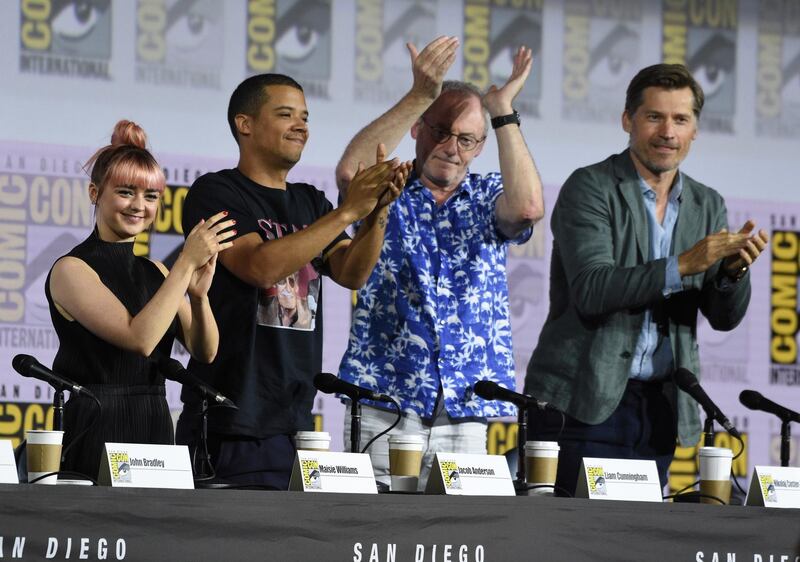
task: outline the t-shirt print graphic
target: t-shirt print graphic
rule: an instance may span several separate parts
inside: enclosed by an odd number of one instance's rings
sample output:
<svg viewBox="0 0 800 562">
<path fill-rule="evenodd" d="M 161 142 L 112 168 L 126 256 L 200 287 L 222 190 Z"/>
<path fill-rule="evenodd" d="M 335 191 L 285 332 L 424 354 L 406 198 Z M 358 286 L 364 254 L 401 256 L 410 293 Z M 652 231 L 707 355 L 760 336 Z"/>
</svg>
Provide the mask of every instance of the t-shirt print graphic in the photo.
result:
<svg viewBox="0 0 800 562">
<path fill-rule="evenodd" d="M 289 329 L 310 331 L 314 330 L 321 283 L 320 275 L 311 264 L 306 264 L 303 268 L 281 280 L 268 289 L 260 291 L 257 317 L 259 325 Z"/>
</svg>

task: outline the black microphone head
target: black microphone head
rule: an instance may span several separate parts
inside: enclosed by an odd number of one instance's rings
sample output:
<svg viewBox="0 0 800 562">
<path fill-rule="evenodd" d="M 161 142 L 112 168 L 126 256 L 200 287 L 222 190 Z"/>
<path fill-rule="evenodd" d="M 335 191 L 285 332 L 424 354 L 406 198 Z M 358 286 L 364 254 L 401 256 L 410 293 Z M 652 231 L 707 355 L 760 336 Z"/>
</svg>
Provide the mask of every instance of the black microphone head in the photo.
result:
<svg viewBox="0 0 800 562">
<path fill-rule="evenodd" d="M 488 400 L 496 400 L 497 383 L 487 380 L 482 380 L 475 383 L 474 388 L 475 393 L 481 398 Z"/>
<path fill-rule="evenodd" d="M 17 354 L 12 360 L 12 367 L 20 374 L 24 376 L 28 376 L 30 368 L 39 363 L 36 359 L 30 355 L 24 354 Z"/>
<path fill-rule="evenodd" d="M 675 382 L 680 389 L 686 392 L 688 392 L 691 387 L 699 384 L 696 376 L 690 371 L 684 368 L 678 368 L 674 373 L 673 377 Z"/>
<path fill-rule="evenodd" d="M 764 398 L 762 394 L 756 391 L 752 390 L 744 390 L 739 394 L 739 399 L 740 403 L 749 409 L 754 410 L 761 410 L 761 403 Z"/>
<path fill-rule="evenodd" d="M 313 380 L 314 387 L 321 392 L 329 394 L 342 391 L 337 386 L 337 384 L 341 379 L 330 373 L 318 373 Z"/>
<path fill-rule="evenodd" d="M 184 377 L 185 370 L 184 366 L 177 360 L 170 357 L 166 357 L 162 356 L 158 361 L 158 369 L 165 378 L 184 384 L 185 376 Z"/>
</svg>

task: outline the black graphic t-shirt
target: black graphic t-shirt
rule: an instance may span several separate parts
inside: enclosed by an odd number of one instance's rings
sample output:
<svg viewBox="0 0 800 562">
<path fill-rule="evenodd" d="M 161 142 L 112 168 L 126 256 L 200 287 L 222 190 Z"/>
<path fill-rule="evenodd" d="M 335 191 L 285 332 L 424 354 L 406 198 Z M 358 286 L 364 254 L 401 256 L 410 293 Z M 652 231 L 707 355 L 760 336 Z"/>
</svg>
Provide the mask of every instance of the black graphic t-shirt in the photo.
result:
<svg viewBox="0 0 800 562">
<path fill-rule="evenodd" d="M 220 343 L 217 357 L 210 366 L 191 360 L 188 368 L 235 402 L 240 410 L 212 408 L 209 418 L 209 430 L 218 433 L 261 438 L 313 428 L 311 410 L 315 393 L 312 380 L 322 367 L 322 299 L 321 274 L 326 273 L 324 256 L 348 236 L 343 232 L 320 256 L 293 274 L 266 290 L 249 285 L 234 275 L 218 262 L 209 297 L 220 331 Z M 206 219 L 221 211 L 228 211 L 230 218 L 235 219 L 238 237 L 256 232 L 266 241 L 282 237 L 307 227 L 333 209 L 323 192 L 308 184 L 287 184 L 287 190 L 266 187 L 252 181 L 235 168 L 205 175 L 196 180 L 189 191 L 183 207 L 183 229 L 186 234 L 202 219 Z M 194 391 L 184 389 L 181 395 L 185 408 L 179 424 L 197 424 L 200 398 Z M 187 428 L 179 428 L 180 435 Z"/>
</svg>

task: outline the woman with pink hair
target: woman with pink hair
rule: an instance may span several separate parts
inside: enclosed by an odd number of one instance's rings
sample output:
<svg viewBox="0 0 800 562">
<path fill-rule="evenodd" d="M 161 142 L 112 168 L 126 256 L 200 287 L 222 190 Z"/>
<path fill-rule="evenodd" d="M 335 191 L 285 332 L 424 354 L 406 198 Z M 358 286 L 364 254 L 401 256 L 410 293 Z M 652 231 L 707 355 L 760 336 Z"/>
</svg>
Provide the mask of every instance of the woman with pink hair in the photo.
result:
<svg viewBox="0 0 800 562">
<path fill-rule="evenodd" d="M 97 396 L 102 407 L 99 413 L 93 402 L 82 396 L 72 396 L 65 406 L 65 458 L 61 468 L 96 477 L 105 441 L 173 444 L 173 427 L 165 395 L 164 379 L 157 369 L 158 358 L 170 356 L 173 340 L 176 336 L 197 361 L 212 362 L 217 352 L 219 333 L 206 295 L 214 274 L 218 253 L 231 246 L 233 220 L 225 220 L 225 211 L 197 224 L 188 236 L 180 254 L 170 271 L 163 264 L 134 254 L 134 239 L 153 224 L 166 183 L 163 171 L 146 147 L 146 133 L 137 124 L 124 120 L 117 123 L 109 145 L 95 153 L 85 167 L 90 170 L 89 198 L 95 207 L 96 226 L 88 238 L 54 264 L 44 285 L 52 319 L 60 344 L 52 369 L 84 386 Z"/>
</svg>

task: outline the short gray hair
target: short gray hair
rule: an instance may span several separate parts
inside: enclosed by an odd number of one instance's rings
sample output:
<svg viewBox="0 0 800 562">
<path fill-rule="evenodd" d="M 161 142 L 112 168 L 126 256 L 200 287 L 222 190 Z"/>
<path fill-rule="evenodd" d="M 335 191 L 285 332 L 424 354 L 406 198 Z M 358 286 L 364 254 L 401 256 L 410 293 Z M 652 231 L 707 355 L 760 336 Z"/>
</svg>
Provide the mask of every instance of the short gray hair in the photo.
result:
<svg viewBox="0 0 800 562">
<path fill-rule="evenodd" d="M 489 112 L 482 103 L 484 92 L 472 83 L 456 80 L 447 80 L 443 82 L 440 95 L 446 92 L 451 91 L 460 93 L 466 96 L 472 96 L 477 97 L 480 102 L 483 110 L 484 124 L 484 137 L 487 133 L 491 118 Z"/>
</svg>

